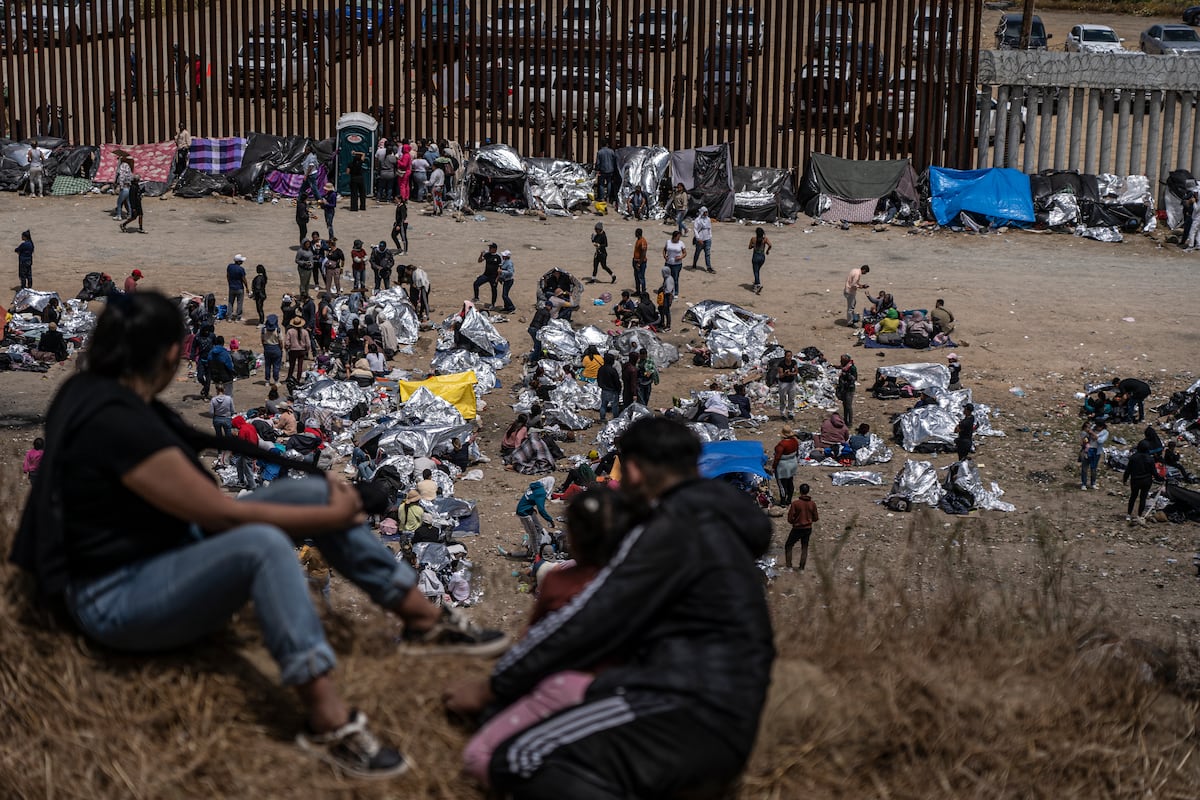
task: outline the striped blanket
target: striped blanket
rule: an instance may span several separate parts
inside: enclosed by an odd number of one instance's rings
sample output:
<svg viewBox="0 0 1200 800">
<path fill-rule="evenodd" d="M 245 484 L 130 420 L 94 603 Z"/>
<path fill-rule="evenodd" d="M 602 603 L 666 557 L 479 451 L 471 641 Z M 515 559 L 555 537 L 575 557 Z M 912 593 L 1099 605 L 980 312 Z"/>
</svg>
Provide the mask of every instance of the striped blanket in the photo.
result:
<svg viewBox="0 0 1200 800">
<path fill-rule="evenodd" d="M 193 137 L 189 154 L 189 168 L 211 174 L 223 174 L 235 171 L 240 168 L 248 139 L 239 137 L 217 138 L 207 138 Z"/>
</svg>

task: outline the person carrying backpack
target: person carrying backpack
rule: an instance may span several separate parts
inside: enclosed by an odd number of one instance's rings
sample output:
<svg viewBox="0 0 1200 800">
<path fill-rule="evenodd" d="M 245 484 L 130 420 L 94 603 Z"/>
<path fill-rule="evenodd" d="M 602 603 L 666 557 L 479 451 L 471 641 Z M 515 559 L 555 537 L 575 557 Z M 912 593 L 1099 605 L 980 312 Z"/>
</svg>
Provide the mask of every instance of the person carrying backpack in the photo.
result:
<svg viewBox="0 0 1200 800">
<path fill-rule="evenodd" d="M 208 358 L 208 376 L 211 380 L 225 385 L 232 395 L 232 383 L 235 378 L 235 372 L 231 354 L 226 350 L 224 337 L 219 335 L 214 337 L 212 346 Z"/>
<path fill-rule="evenodd" d="M 196 377 L 201 387 L 201 399 L 206 400 L 210 399 L 210 389 L 211 377 L 209 371 L 209 358 L 215 343 L 213 327 L 209 322 L 205 321 L 199 328 L 199 333 L 194 337 L 192 345 L 192 353 L 196 366 Z"/>
</svg>

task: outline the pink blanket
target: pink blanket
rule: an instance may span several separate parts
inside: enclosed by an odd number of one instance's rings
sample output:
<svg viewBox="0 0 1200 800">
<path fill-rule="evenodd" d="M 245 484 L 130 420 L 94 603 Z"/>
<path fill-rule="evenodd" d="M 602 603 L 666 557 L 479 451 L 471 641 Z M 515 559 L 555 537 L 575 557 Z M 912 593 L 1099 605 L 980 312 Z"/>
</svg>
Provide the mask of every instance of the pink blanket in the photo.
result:
<svg viewBox="0 0 1200 800">
<path fill-rule="evenodd" d="M 94 183 L 110 183 L 114 181 L 118 162 L 117 150 L 130 154 L 134 161 L 134 170 L 143 181 L 160 182 L 164 183 L 168 181 L 171 167 L 177 149 L 172 141 L 154 144 L 135 145 L 101 144 L 100 162 L 98 170 L 94 179 Z"/>
</svg>

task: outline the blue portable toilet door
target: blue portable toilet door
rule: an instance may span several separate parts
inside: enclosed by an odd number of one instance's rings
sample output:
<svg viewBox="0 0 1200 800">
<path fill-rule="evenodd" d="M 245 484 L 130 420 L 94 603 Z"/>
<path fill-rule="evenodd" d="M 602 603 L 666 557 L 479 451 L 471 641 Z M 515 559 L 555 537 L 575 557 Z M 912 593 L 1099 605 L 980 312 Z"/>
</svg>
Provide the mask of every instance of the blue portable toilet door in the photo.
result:
<svg viewBox="0 0 1200 800">
<path fill-rule="evenodd" d="M 343 115 L 338 121 L 336 159 L 337 179 L 334 183 L 339 195 L 344 197 L 350 194 L 350 179 L 347 170 L 355 152 L 364 152 L 364 176 L 367 195 L 373 194 L 375 172 L 374 155 L 378 126 L 378 121 L 366 114 L 351 112 Z"/>
</svg>

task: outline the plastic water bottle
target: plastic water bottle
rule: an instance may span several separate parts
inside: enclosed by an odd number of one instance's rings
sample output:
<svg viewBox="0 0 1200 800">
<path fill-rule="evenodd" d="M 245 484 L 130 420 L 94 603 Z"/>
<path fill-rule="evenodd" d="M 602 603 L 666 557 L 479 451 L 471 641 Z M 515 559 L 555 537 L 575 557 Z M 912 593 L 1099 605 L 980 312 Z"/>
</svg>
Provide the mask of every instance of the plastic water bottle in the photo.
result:
<svg viewBox="0 0 1200 800">
<path fill-rule="evenodd" d="M 265 184 L 261 184 L 256 197 L 256 203 L 261 205 L 264 201 L 265 189 Z"/>
</svg>

